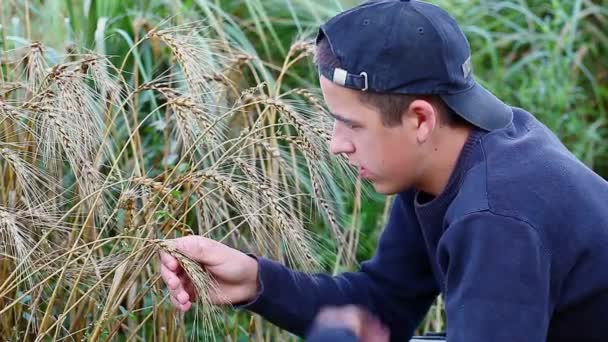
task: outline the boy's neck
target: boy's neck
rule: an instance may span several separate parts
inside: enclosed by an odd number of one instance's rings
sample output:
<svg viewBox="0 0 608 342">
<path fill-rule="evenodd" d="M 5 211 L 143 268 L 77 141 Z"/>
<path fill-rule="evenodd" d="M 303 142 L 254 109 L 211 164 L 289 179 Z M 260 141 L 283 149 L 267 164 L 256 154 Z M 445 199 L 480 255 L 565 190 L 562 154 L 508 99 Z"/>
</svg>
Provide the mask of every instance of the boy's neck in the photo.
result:
<svg viewBox="0 0 608 342">
<path fill-rule="evenodd" d="M 441 128 L 436 137 L 433 149 L 428 155 L 427 166 L 419 180 L 415 186 L 417 189 L 435 197 L 442 193 L 446 186 L 458 161 L 460 155 L 470 135 L 472 128 L 467 126 L 457 126 L 453 127 L 445 127 Z"/>
</svg>

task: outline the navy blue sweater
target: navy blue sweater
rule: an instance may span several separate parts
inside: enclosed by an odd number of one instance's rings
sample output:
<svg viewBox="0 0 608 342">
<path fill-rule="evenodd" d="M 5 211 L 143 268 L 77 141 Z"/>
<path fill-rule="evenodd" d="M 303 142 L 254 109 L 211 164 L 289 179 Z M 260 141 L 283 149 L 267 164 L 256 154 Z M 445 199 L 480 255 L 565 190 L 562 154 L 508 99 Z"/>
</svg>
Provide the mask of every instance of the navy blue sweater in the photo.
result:
<svg viewBox="0 0 608 342">
<path fill-rule="evenodd" d="M 503 129 L 491 132 L 474 130 L 465 145 L 444 191 L 434 198 L 412 189 L 398 194 L 392 207 L 390 219 L 381 236 L 376 254 L 371 260 L 364 262 L 358 272 L 344 273 L 334 277 L 322 274 L 310 275 L 290 270 L 268 259 L 259 258 L 260 294 L 255 301 L 245 306 L 281 327 L 299 335 L 305 335 L 319 309 L 326 305 L 361 304 L 376 314 L 391 330 L 391 341 L 408 341 L 439 292 L 445 296 L 447 316 L 447 338 L 448 342 L 583 341 L 608 341 L 608 183 L 576 159 L 546 127 L 525 111 L 515 108 L 513 124 Z"/>
</svg>

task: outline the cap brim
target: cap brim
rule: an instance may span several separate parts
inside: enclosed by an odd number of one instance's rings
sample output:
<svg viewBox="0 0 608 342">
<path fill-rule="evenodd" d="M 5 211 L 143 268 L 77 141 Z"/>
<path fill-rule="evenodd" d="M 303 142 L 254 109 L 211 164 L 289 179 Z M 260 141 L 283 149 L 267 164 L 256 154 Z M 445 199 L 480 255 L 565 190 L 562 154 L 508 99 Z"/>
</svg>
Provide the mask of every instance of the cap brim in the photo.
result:
<svg viewBox="0 0 608 342">
<path fill-rule="evenodd" d="M 448 106 L 467 121 L 483 129 L 490 131 L 502 128 L 511 123 L 513 116 L 512 108 L 500 100 L 490 92 L 476 82 L 473 87 L 466 91 L 456 94 L 442 94 L 441 97 Z"/>
</svg>

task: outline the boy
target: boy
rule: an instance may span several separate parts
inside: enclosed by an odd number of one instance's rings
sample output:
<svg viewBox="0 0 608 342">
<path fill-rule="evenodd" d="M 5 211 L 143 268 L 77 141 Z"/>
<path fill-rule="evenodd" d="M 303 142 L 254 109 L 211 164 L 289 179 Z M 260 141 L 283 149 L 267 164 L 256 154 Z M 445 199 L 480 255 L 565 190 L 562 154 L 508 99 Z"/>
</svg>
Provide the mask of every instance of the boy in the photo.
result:
<svg viewBox="0 0 608 342">
<path fill-rule="evenodd" d="M 438 293 L 445 295 L 449 342 L 516 341 L 608 341 L 608 289 L 608 183 L 577 160 L 546 127 L 524 110 L 506 105 L 473 80 L 469 43 L 455 21 L 442 9 L 422 1 L 368 1 L 329 20 L 318 32 L 316 59 L 323 95 L 335 121 L 330 151 L 345 154 L 379 193 L 397 195 L 375 256 L 357 271 L 336 276 L 299 274 L 263 257 L 255 259 L 219 243 L 196 236 L 174 240 L 175 247 L 204 264 L 219 282 L 225 299 L 258 313 L 286 330 L 318 340 L 333 333 L 346 339 L 364 338 L 365 314 L 343 315 L 349 319 L 313 320 L 323 307 L 353 305 L 373 313 L 388 330 L 391 341 L 408 341 Z M 162 254 L 162 274 L 177 307 L 187 311 L 196 294 L 174 258 Z"/>
</svg>

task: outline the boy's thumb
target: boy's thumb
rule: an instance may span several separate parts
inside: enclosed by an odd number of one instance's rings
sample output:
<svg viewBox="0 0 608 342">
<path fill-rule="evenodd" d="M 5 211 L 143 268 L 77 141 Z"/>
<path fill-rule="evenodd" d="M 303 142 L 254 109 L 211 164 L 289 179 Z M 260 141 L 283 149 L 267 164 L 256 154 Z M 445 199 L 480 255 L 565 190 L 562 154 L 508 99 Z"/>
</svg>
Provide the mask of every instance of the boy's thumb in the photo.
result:
<svg viewBox="0 0 608 342">
<path fill-rule="evenodd" d="M 217 242 L 200 236 L 194 236 L 192 235 L 167 241 L 168 245 L 189 258 L 197 262 L 208 265 L 208 264 L 213 263 L 213 250 Z"/>
</svg>

